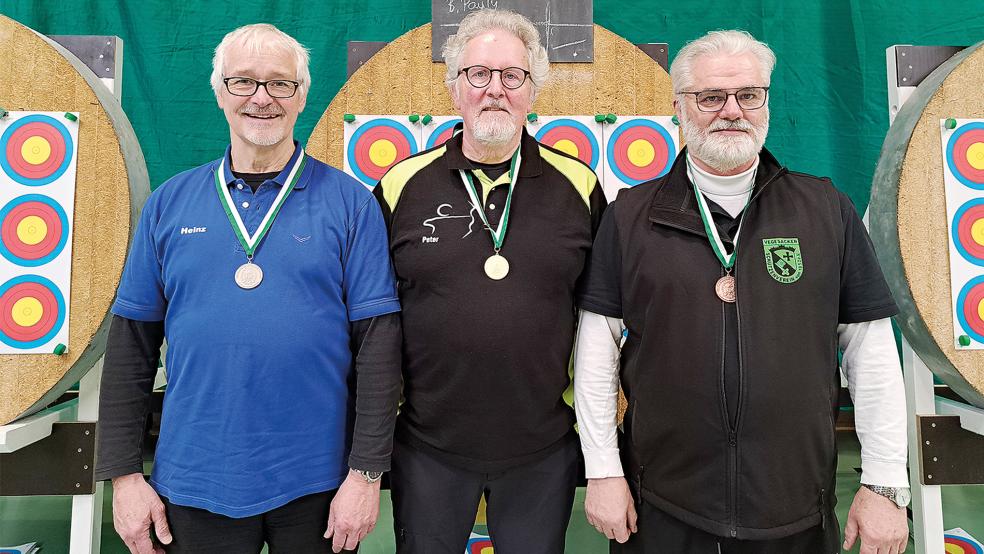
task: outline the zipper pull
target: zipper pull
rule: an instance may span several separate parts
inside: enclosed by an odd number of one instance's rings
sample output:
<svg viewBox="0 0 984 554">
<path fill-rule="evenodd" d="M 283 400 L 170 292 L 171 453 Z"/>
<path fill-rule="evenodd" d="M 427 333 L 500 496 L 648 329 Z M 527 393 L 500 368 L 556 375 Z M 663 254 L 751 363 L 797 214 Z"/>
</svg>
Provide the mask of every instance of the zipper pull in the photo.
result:
<svg viewBox="0 0 984 554">
<path fill-rule="evenodd" d="M 734 447 L 737 445 L 736 434 L 734 431 L 729 431 L 728 442 L 729 440 L 729 446 Z"/>
<path fill-rule="evenodd" d="M 636 483 L 637 487 L 636 504 L 641 506 L 642 502 L 642 481 L 644 473 L 644 466 L 640 464 Z"/>
</svg>

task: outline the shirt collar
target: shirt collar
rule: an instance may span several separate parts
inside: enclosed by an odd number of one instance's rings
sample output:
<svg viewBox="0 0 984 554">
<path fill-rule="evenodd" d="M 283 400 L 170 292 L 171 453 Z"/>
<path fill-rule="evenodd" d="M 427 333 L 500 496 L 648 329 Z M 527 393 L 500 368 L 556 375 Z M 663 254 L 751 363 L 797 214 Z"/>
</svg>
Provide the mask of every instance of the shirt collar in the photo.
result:
<svg viewBox="0 0 984 554">
<path fill-rule="evenodd" d="M 542 165 L 539 150 L 539 143 L 528 134 L 525 126 L 521 129 L 522 135 L 520 142 L 521 154 L 521 161 L 519 171 L 519 177 L 525 178 L 538 176 L 542 174 Z M 445 144 L 447 149 L 445 157 L 449 169 L 453 171 L 460 170 L 474 170 L 479 168 L 464 155 L 462 150 L 463 134 L 463 122 L 454 126 L 453 135 Z"/>
<path fill-rule="evenodd" d="M 291 157 L 282 170 L 276 177 L 270 180 L 275 183 L 280 187 L 284 186 L 292 168 L 300 155 L 302 149 L 298 141 L 293 141 L 294 146 L 294 150 Z M 231 144 L 226 149 L 224 156 L 225 161 L 223 178 L 226 185 L 230 186 L 235 183 L 236 179 L 233 174 L 231 168 Z M 305 188 L 307 180 L 302 174 L 296 182 L 294 189 L 300 189 Z"/>
</svg>

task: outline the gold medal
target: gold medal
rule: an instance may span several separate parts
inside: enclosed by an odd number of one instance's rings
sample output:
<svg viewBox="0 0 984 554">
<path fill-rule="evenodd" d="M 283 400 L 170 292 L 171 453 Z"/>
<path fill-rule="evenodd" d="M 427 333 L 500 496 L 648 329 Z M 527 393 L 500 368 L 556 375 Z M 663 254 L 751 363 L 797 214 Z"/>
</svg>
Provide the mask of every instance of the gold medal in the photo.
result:
<svg viewBox="0 0 984 554">
<path fill-rule="evenodd" d="M 238 267 L 235 273 L 235 282 L 240 288 L 248 290 L 256 287 L 263 281 L 263 271 L 256 263 L 248 262 Z"/>
<path fill-rule="evenodd" d="M 494 280 L 500 280 L 507 276 L 509 269 L 509 263 L 504 257 L 497 253 L 488 258 L 485 262 L 484 269 L 488 277 Z"/>
<path fill-rule="evenodd" d="M 723 302 L 730 303 L 736 302 L 736 283 L 735 279 L 732 275 L 728 274 L 718 279 L 715 285 L 715 293 Z"/>
</svg>

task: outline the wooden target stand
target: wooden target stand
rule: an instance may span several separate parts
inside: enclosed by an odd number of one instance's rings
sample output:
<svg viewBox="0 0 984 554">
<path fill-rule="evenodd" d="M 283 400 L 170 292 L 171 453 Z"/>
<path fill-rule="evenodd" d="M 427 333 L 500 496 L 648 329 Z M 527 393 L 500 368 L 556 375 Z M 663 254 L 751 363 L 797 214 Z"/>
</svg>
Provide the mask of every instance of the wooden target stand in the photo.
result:
<svg viewBox="0 0 984 554">
<path fill-rule="evenodd" d="M 44 37 L 8 18 L 0 17 L 0 73 L 8 83 L 0 83 L 0 105 L 8 110 L 80 112 L 75 210 L 72 227 L 73 237 L 71 301 L 68 324 L 71 332 L 67 351 L 61 355 L 0 355 L 0 391 L 4 400 L 0 410 L 0 424 L 0 496 L 53 495 L 73 496 L 69 554 L 100 552 L 104 483 L 94 483 L 95 439 L 103 352 L 111 316 L 108 312 L 140 209 L 149 194 L 149 179 L 137 139 L 119 103 L 122 72 L 122 40 L 111 36 L 74 36 Z M 75 381 L 80 383 L 77 397 L 64 393 Z"/>
<path fill-rule="evenodd" d="M 914 544 L 917 554 L 944 552 L 941 485 L 984 484 L 984 356 L 984 350 L 957 350 L 954 345 L 948 274 L 949 228 L 943 190 L 943 162 L 940 144 L 940 118 L 984 118 L 984 107 L 979 98 L 984 84 L 984 42 L 970 48 L 948 47 L 893 46 L 886 49 L 890 127 L 874 179 L 871 201 L 871 235 L 885 273 L 901 309 L 897 322 L 903 330 L 902 356 L 908 414 L 908 442 Z M 934 373 L 950 387 L 936 387 Z"/>
</svg>

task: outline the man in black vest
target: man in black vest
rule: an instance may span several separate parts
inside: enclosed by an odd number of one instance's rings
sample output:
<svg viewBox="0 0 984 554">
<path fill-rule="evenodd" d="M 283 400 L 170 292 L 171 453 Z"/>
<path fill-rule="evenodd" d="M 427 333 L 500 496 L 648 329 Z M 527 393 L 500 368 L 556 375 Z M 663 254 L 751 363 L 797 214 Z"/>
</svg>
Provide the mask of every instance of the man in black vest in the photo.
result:
<svg viewBox="0 0 984 554">
<path fill-rule="evenodd" d="M 612 552 L 679 553 L 835 553 L 841 545 L 833 506 L 837 458 L 834 423 L 838 409 L 838 348 L 855 405 L 863 474 L 846 526 L 844 548 L 861 539 L 863 553 L 902 553 L 907 541 L 906 417 L 901 373 L 889 318 L 898 312 L 878 265 L 866 232 L 850 200 L 826 179 L 788 171 L 763 147 L 769 124 L 768 92 L 775 57 L 769 47 L 742 31 L 717 31 L 685 45 L 671 66 L 676 110 L 687 145 L 665 177 L 621 192 L 604 216 L 578 298 L 581 314 L 575 362 L 575 400 L 588 481 L 585 509 L 589 522 L 612 540 Z M 619 381 L 629 403 L 617 440 L 615 406 Z"/>
</svg>

